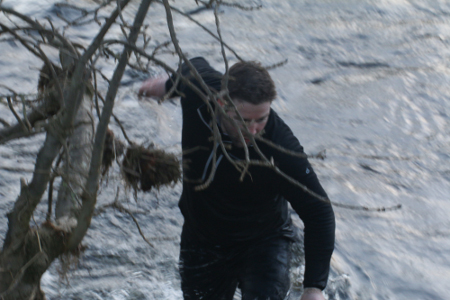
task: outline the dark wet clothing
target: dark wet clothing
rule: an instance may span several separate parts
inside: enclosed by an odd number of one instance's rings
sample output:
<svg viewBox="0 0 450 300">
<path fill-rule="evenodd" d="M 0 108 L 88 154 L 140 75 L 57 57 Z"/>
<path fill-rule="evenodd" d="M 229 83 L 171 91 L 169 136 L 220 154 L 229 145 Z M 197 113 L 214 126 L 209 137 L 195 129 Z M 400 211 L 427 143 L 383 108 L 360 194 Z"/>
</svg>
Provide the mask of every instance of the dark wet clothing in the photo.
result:
<svg viewBox="0 0 450 300">
<path fill-rule="evenodd" d="M 238 284 L 243 300 L 267 299 L 274 300 L 284 300 L 290 288 L 289 273 L 291 254 L 290 250 L 291 240 L 279 237 L 233 246 L 212 245 L 205 244 L 192 237 L 192 233 L 185 227 L 182 234 L 180 258 L 180 273 L 182 280 L 182 288 L 185 300 L 203 299 L 220 300 L 232 300 Z"/>
<path fill-rule="evenodd" d="M 241 173 L 230 163 L 221 147 L 217 145 L 215 158 L 214 151 L 212 122 L 208 107 L 194 91 L 181 82 L 177 90 L 180 95 L 183 114 L 182 145 L 183 153 L 183 191 L 179 204 L 182 213 L 185 219 L 185 227 L 189 228 L 189 240 L 191 244 L 200 243 L 203 247 L 229 249 L 230 253 L 235 249 L 249 248 L 264 241 L 294 239 L 296 235 L 289 213 L 288 201 L 305 224 L 304 235 L 306 269 L 304 287 L 325 288 L 327 281 L 331 255 L 334 248 L 334 238 L 335 220 L 331 205 L 315 198 L 290 182 L 271 169 L 260 166 L 251 166 L 247 175 L 240 181 Z M 322 196 L 327 197 L 307 159 L 290 155 L 261 142 L 257 142 L 258 147 L 268 160 L 273 160 L 276 167 L 311 190 Z M 272 108 L 264 131 L 263 137 L 278 145 L 295 152 L 303 153 L 303 148 L 290 129 Z M 206 83 L 213 92 L 220 91 L 222 74 L 214 69 L 202 58 L 195 58 L 191 61 Z M 234 147 L 226 134 L 220 132 L 224 144 L 229 147 L 228 154 L 232 159 L 245 160 L 245 153 L 243 148 Z M 197 186 L 209 179 L 213 165 L 215 169 L 214 177 L 211 183 L 206 189 L 196 190 Z M 249 159 L 261 159 L 254 147 L 249 146 Z M 188 66 L 184 64 L 181 73 L 191 77 Z M 193 248 L 187 242 L 182 242 L 182 251 Z M 173 78 L 166 82 L 166 91 L 172 87 Z M 193 83 L 201 89 L 197 81 L 192 79 Z"/>
</svg>

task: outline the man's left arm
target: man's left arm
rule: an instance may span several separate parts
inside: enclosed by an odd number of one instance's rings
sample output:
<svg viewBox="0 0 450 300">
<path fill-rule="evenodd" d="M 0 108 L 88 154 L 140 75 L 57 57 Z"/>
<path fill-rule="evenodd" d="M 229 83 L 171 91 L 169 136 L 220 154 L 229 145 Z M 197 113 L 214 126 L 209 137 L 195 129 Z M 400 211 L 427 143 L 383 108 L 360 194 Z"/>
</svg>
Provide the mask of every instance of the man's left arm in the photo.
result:
<svg viewBox="0 0 450 300">
<path fill-rule="evenodd" d="M 333 210 L 331 204 L 320 200 L 297 187 L 286 189 L 284 195 L 304 223 L 305 270 L 304 279 L 304 287 L 314 287 L 323 290 L 327 283 L 329 273 L 331 256 L 334 249 L 335 235 L 335 219 Z M 303 176 L 294 178 L 304 185 L 310 190 L 324 197 L 328 197 L 319 182 L 316 175 L 308 162 L 308 166 L 303 170 L 310 173 Z"/>
<path fill-rule="evenodd" d="M 335 235 L 335 216 L 330 202 L 325 202 L 287 181 L 283 181 L 282 193 L 302 220 L 304 224 L 305 269 L 304 280 L 304 288 L 316 288 L 323 290 L 327 283 L 329 273 L 331 256 L 334 249 Z M 292 177 L 311 191 L 325 198 L 328 198 L 307 158 L 296 157 L 286 154 L 280 154 L 279 161 L 279 168 L 288 175 Z M 303 148 L 290 130 L 287 128 L 285 137 L 280 145 L 288 149 L 301 153 L 303 153 Z"/>
</svg>

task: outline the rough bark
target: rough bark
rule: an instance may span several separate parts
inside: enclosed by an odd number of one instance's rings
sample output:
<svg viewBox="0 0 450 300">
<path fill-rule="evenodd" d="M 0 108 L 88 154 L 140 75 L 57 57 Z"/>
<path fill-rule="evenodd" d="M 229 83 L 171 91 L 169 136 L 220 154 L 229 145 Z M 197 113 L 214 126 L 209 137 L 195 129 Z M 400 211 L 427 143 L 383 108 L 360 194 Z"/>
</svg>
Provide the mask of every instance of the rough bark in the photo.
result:
<svg viewBox="0 0 450 300">
<path fill-rule="evenodd" d="M 67 147 L 68 153 L 63 156 L 63 164 L 59 171 L 61 175 L 62 179 L 59 189 L 55 210 L 55 215 L 57 222 L 63 218 L 75 218 L 81 203 L 81 195 L 85 186 L 91 158 L 93 145 L 92 142 L 94 134 L 94 128 L 92 112 L 92 99 L 91 95 L 85 93 L 77 115 L 75 120 L 73 133 L 68 140 Z"/>
</svg>

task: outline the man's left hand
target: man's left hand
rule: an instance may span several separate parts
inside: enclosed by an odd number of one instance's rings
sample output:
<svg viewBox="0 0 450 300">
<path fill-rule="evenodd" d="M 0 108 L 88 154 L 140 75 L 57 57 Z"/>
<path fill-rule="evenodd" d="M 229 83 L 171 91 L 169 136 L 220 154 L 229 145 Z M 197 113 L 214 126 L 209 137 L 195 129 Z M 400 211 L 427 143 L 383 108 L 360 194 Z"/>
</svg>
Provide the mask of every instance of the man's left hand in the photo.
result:
<svg viewBox="0 0 450 300">
<path fill-rule="evenodd" d="M 305 288 L 301 298 L 300 300 L 325 300 L 321 290 L 316 288 Z"/>
</svg>

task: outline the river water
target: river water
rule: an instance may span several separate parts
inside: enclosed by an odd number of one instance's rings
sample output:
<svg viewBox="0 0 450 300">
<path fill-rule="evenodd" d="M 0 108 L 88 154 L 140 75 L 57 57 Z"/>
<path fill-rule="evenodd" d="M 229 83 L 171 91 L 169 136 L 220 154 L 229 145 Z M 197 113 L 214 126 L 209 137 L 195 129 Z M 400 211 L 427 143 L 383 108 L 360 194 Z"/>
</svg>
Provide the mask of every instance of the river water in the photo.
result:
<svg viewBox="0 0 450 300">
<path fill-rule="evenodd" d="M 220 14 L 223 38 L 245 59 L 259 60 L 266 66 L 288 59 L 287 64 L 270 71 L 277 85 L 278 97 L 273 106 L 291 127 L 309 154 L 326 149 L 327 159 L 311 162 L 331 199 L 342 204 L 371 207 L 390 207 L 401 203 L 401 210 L 376 212 L 335 208 L 337 221 L 336 246 L 332 261 L 332 272 L 326 294 L 328 299 L 387 299 L 448 300 L 450 284 L 450 126 L 449 50 L 450 38 L 450 1 L 438 0 L 304 0 L 288 1 L 263 0 L 241 2 L 247 5 L 263 5 L 259 10 L 243 11 L 233 7 L 221 7 Z M 60 276 L 64 264 L 56 262 L 41 280 L 48 299 L 182 299 L 177 268 L 180 230 L 183 220 L 176 204 L 182 188 L 178 186 L 136 196 L 121 187 L 119 198 L 134 214 L 144 234 L 153 243 L 152 248 L 142 239 L 132 219 L 127 215 L 109 210 L 95 217 L 84 243 L 88 248 L 78 260 L 71 262 L 71 270 Z M 179 155 L 181 117 L 179 103 L 172 99 L 159 106 L 155 101 L 139 101 L 136 92 L 142 81 L 150 75 L 128 70 L 124 77 L 114 110 L 131 139 L 140 143 L 151 143 Z M 36 152 L 43 139 L 41 135 L 0 145 L 0 233 L 3 237 L 7 227 L 6 212 L 10 210 L 19 191 L 19 177 L 30 179 Z M 15 41 L 0 43 L 0 82 L 24 93 L 34 93 L 40 64 Z M 181 45 L 190 57 L 204 55 L 217 69 L 224 70 L 219 44 L 183 17 L 175 14 L 175 23 Z M 55 5 L 55 1 L 4 0 L 3 3 L 35 18 L 50 17 L 58 27 L 61 23 L 55 15 L 76 18 L 76 10 Z M 149 12 L 146 31 L 152 38 L 152 46 L 169 39 L 162 6 L 154 4 Z M 113 201 L 118 187 L 123 186 L 116 166 L 107 179 L 102 183 L 99 206 Z M 85 46 L 99 28 L 91 24 L 67 30 L 66 35 Z M 298 299 L 302 268 L 301 259 L 295 261 L 292 270 L 293 285 L 290 299 Z M 212 30 L 215 22 L 212 11 L 203 11 L 193 17 Z M 170 2 L 185 11 L 196 8 L 195 1 L 176 1 Z M 0 105 L 0 118 L 11 123 L 15 120 L 6 107 Z M 45 217 L 46 202 L 45 197 L 34 217 L 37 223 Z M 114 64 L 100 61 L 99 68 L 107 75 L 112 75 Z M 136 2 L 124 11 L 124 18 L 130 21 L 137 8 Z M 176 56 L 161 53 L 161 57 L 176 67 Z M 90 0 L 68 2 L 88 8 L 94 5 Z M 121 139 L 119 126 L 112 123 L 112 128 Z M 237 59 L 228 51 L 227 56 L 231 63 Z M 115 28 L 111 36 L 117 36 L 121 29 Z M 152 67 L 152 76 L 162 71 Z M 293 220 L 301 227 L 301 223 L 295 215 Z"/>
</svg>

